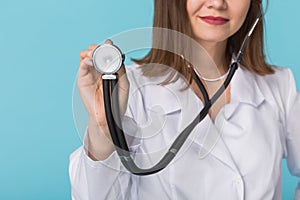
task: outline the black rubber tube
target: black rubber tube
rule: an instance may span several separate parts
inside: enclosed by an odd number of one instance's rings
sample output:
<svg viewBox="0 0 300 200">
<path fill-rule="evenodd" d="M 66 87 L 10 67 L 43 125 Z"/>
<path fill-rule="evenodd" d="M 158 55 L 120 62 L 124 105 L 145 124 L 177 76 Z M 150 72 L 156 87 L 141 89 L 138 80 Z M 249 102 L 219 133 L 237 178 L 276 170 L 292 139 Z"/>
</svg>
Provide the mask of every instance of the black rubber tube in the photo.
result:
<svg viewBox="0 0 300 200">
<path fill-rule="evenodd" d="M 193 77 L 204 98 L 204 102 L 206 105 L 209 101 L 209 96 L 206 89 L 205 88 L 205 87 L 201 81 L 200 79 L 195 72 L 194 70 L 193 72 Z"/>
<path fill-rule="evenodd" d="M 107 121 L 108 126 L 112 140 L 114 144 L 117 148 L 121 148 L 121 146 L 119 142 L 119 140 L 116 133 L 115 129 L 113 116 L 111 111 L 110 88 L 110 84 L 109 80 L 103 79 L 103 95 L 104 101 L 105 113 Z"/>
<path fill-rule="evenodd" d="M 103 80 L 104 99 L 105 105 L 105 110 L 109 126 L 110 133 L 112 137 L 114 143 L 117 147 L 116 150 L 120 158 L 123 165 L 132 173 L 136 175 L 148 175 L 156 173 L 160 171 L 166 167 L 173 159 L 184 143 L 196 125 L 202 121 L 207 115 L 209 110 L 218 97 L 222 94 L 228 86 L 238 66 L 236 62 L 231 65 L 230 71 L 227 77 L 222 86 L 216 93 L 211 100 L 206 103 L 204 107 L 194 120 L 189 124 L 175 140 L 167 152 L 156 165 L 150 168 L 146 169 L 142 169 L 137 166 L 134 162 L 129 152 L 128 147 L 122 127 L 120 117 L 120 112 L 118 98 L 118 91 L 113 91 L 113 105 L 115 113 L 115 118 L 113 118 L 110 101 L 110 95 L 109 80 Z M 117 85 L 117 80 L 111 82 L 114 87 Z M 203 88 L 207 95 L 207 93 L 204 87 Z"/>
</svg>

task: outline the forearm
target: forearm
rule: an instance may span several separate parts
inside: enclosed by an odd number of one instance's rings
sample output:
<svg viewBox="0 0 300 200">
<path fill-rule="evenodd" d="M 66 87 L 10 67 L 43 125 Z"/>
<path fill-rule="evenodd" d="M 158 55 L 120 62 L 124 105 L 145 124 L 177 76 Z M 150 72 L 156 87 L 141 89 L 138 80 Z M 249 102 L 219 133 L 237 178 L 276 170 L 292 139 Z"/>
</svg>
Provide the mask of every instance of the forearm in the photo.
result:
<svg viewBox="0 0 300 200">
<path fill-rule="evenodd" d="M 107 125 L 100 126 L 93 120 L 89 120 L 86 142 L 85 147 L 88 151 L 88 155 L 91 159 L 95 161 L 104 160 L 111 155 L 111 154 L 114 150 L 114 146 L 112 142 L 110 137 L 109 132 Z"/>
<path fill-rule="evenodd" d="M 71 154 L 70 159 L 69 172 L 70 176 L 70 180 L 72 188 L 72 200 L 93 199 L 132 199 L 126 196 L 130 195 L 131 187 L 131 178 L 130 173 L 126 173 L 120 162 L 120 160 L 116 152 L 113 152 L 106 160 L 100 161 L 94 161 L 87 156 L 85 150 L 81 147 Z"/>
</svg>

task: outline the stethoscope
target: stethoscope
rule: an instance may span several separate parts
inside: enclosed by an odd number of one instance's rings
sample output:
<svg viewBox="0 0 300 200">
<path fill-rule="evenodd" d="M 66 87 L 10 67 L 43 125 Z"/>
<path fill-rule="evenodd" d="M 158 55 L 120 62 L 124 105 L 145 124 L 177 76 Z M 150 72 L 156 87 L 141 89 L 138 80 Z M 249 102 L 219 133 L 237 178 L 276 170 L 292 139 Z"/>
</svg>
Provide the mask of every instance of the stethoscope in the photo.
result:
<svg viewBox="0 0 300 200">
<path fill-rule="evenodd" d="M 179 134 L 167 152 L 155 166 L 147 169 L 142 169 L 137 166 L 131 157 L 130 153 L 121 124 L 120 111 L 118 100 L 119 97 L 117 89 L 112 92 L 113 88 L 117 87 L 118 79 L 117 73 L 123 64 L 125 57 L 117 46 L 110 44 L 104 44 L 97 46 L 92 55 L 92 59 L 94 66 L 102 75 L 103 87 L 103 91 L 105 110 L 108 126 L 113 143 L 122 163 L 127 169 L 127 170 L 136 175 L 148 175 L 156 173 L 165 168 L 172 160 L 176 155 L 196 125 L 204 119 L 208 113 L 211 107 L 225 90 L 228 86 L 234 74 L 238 67 L 238 65 L 241 60 L 244 50 L 249 39 L 261 16 L 261 12 L 260 12 L 250 30 L 246 36 L 235 60 L 231 65 L 227 76 L 221 87 L 220 87 L 210 100 L 204 85 L 194 71 L 193 77 L 203 95 L 205 104 L 203 108 L 190 124 Z M 115 114 L 113 118 L 112 108 Z"/>
</svg>

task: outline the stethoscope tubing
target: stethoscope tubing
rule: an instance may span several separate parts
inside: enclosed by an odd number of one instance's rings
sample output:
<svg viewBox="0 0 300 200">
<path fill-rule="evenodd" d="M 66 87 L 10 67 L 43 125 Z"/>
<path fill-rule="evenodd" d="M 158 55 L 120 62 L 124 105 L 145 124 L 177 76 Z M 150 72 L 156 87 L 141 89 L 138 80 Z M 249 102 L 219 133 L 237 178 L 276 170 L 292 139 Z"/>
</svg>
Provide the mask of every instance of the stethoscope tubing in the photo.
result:
<svg viewBox="0 0 300 200">
<path fill-rule="evenodd" d="M 238 64 L 240 61 L 243 54 L 244 49 L 250 37 L 262 14 L 261 11 L 257 17 L 254 24 L 245 38 L 235 61 L 230 66 L 229 72 L 223 84 L 213 96 L 210 100 L 206 90 L 199 78 L 194 71 L 193 77 L 196 83 L 200 89 L 204 98 L 204 106 L 198 115 L 194 119 L 177 137 L 165 155 L 160 160 L 156 165 L 150 168 L 146 169 L 142 169 L 137 166 L 131 157 L 129 149 L 122 127 L 120 113 L 119 103 L 118 86 L 117 88 L 118 79 L 117 74 L 115 79 L 103 79 L 103 83 L 104 101 L 106 117 L 108 126 L 111 136 L 113 143 L 123 165 L 132 173 L 140 176 L 153 174 L 158 172 L 165 168 L 173 159 L 176 155 L 196 125 L 202 121 L 207 115 L 211 107 L 217 100 L 227 88 L 235 73 L 238 68 Z M 115 114 L 113 118 L 113 113 L 111 105 L 113 105 L 113 109 Z M 114 89 L 115 87 L 115 91 L 111 91 Z M 112 93 L 112 99 L 110 98 Z"/>
<path fill-rule="evenodd" d="M 215 102 L 228 86 L 235 72 L 238 67 L 238 63 L 233 63 L 230 68 L 230 71 L 226 79 L 223 84 L 210 100 L 208 97 L 207 92 L 204 86 L 200 80 L 196 82 L 205 97 L 205 105 L 201 111 L 194 119 L 179 135 L 175 140 L 167 152 L 161 160 L 154 166 L 150 168 L 146 169 L 142 169 L 137 166 L 134 162 L 131 156 L 122 128 L 120 114 L 118 88 L 117 86 L 118 80 L 117 78 L 112 80 L 103 79 L 104 102 L 105 106 L 105 111 L 108 125 L 111 136 L 117 152 L 120 158 L 123 165 L 132 173 L 140 176 L 153 174 L 158 172 L 165 168 L 173 159 L 184 143 L 196 125 L 202 121 L 207 115 L 209 110 L 213 104 Z M 111 105 L 113 105 L 113 111 L 111 106 Z M 114 92 L 112 90 L 115 88 Z M 112 100 L 111 97 L 111 93 L 112 95 Z"/>
</svg>

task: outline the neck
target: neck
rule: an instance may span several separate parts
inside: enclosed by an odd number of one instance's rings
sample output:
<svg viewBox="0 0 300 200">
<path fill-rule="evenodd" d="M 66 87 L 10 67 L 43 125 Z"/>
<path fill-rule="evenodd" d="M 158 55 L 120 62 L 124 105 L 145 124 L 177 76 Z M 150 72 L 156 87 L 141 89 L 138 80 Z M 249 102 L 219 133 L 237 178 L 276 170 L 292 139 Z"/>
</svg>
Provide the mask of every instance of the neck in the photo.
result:
<svg viewBox="0 0 300 200">
<path fill-rule="evenodd" d="M 222 74 L 226 72 L 227 71 L 229 66 L 227 66 L 228 64 L 228 59 L 226 54 L 227 40 L 220 42 L 215 42 L 199 41 L 199 42 L 201 45 L 207 52 L 210 57 L 217 67 L 219 72 Z"/>
</svg>

